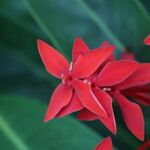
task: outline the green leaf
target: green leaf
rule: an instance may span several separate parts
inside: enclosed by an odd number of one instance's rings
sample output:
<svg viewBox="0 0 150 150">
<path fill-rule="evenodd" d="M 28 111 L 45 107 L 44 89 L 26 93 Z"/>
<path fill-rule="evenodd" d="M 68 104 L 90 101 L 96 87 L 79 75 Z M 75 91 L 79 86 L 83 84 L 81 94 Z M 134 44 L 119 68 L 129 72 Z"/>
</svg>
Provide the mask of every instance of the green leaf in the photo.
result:
<svg viewBox="0 0 150 150">
<path fill-rule="evenodd" d="M 44 1 L 40 0 L 38 2 L 35 0 L 25 0 L 28 7 L 33 17 L 47 35 L 51 41 L 52 39 L 50 33 L 53 35 L 65 53 L 67 53 L 68 45 L 72 45 L 71 44 L 76 36 L 80 36 L 84 38 L 90 45 L 97 45 L 103 40 L 109 39 L 120 49 L 124 49 L 124 45 L 134 50 L 139 49 L 139 45 L 142 49 L 143 38 L 149 33 L 150 19 L 147 14 L 143 6 L 142 10 L 137 0 L 133 1 L 127 0 L 126 1 L 114 0 L 110 1 L 106 0 L 91 1 L 87 0 L 65 0 L 61 2 L 52 0 L 51 1 L 47 0 Z M 57 47 L 54 42 L 52 43 Z M 129 38 L 130 34 L 132 38 Z"/>
<path fill-rule="evenodd" d="M 19 93 L 17 92 L 23 93 L 23 92 L 28 95 L 32 95 L 32 93 L 39 93 L 35 96 L 40 95 L 40 92 L 42 93 L 42 89 L 47 92 L 52 91 L 56 84 L 57 84 L 57 80 L 51 77 L 50 76 L 46 71 L 39 57 L 36 42 L 36 40 L 38 37 L 34 30 L 32 32 L 24 27 L 21 22 L 18 23 L 16 18 L 13 18 L 8 15 L 9 17 L 4 16 L 0 13 L 1 25 L 0 33 L 1 35 L 0 47 L 1 57 L 0 55 L 1 60 L 0 67 L 2 68 L 1 71 L 2 73 L 0 74 L 1 82 L 0 93 L 7 92 L 5 91 L 12 93 Z M 45 88 L 48 84 L 51 85 L 47 87 L 51 90 L 46 90 Z M 36 90 L 41 91 L 39 92 L 32 92 Z M 39 89 L 34 85 L 38 85 Z M 40 81 L 43 85 L 39 84 Z M 40 87 L 44 87 L 44 88 L 40 89 Z M 22 36 L 20 38 L 20 35 L 24 35 Z M 44 92 L 43 95 L 45 95 Z"/>
<path fill-rule="evenodd" d="M 62 150 L 84 150 L 82 149 L 90 150 L 94 148 L 94 147 L 102 138 L 93 131 L 80 123 L 80 122 L 71 117 L 67 117 L 62 119 L 55 119 L 47 123 L 43 123 L 43 117 L 46 109 L 45 105 L 37 101 L 27 98 L 19 96 L 8 96 L 0 96 L 0 141 L 1 149 L 14 150 L 43 150 L 51 150 L 49 149 L 57 150 L 61 149 Z"/>
</svg>

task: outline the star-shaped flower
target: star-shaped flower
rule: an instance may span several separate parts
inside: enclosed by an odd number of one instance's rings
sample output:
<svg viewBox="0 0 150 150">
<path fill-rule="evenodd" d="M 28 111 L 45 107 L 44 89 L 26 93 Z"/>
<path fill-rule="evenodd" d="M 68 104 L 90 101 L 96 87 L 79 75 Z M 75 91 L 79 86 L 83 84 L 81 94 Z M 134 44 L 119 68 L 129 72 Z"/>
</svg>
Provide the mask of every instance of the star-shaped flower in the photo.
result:
<svg viewBox="0 0 150 150">
<path fill-rule="evenodd" d="M 107 61 L 103 67 L 100 71 L 98 75 L 95 76 L 92 80 L 88 80 L 93 86 L 92 90 L 93 90 L 95 95 L 99 101 L 105 109 L 107 114 L 108 114 L 108 118 L 104 118 L 95 114 L 84 108 L 77 117 L 81 120 L 92 120 L 99 119 L 111 132 L 115 134 L 116 132 L 116 125 L 112 108 L 112 98 L 114 98 L 120 106 L 123 116 L 125 122 L 130 131 L 140 140 L 144 140 L 144 122 L 143 115 L 141 109 L 139 105 L 133 102 L 128 100 L 128 98 L 131 98 L 137 101 L 142 104 L 149 106 L 150 104 L 150 86 L 147 84 L 150 84 L 150 64 L 148 63 L 144 63 L 140 64 L 134 61 L 128 60 L 117 61 L 111 60 L 113 61 Z"/>
<path fill-rule="evenodd" d="M 74 43 L 72 57 L 72 61 L 69 66 L 69 63 L 64 56 L 55 49 L 49 45 L 44 42 L 45 41 L 38 40 L 38 49 L 42 60 L 45 66 L 47 71 L 54 76 L 62 80 L 62 81 L 55 90 L 52 95 L 44 120 L 48 121 L 56 117 L 58 117 L 63 116 L 82 109 L 84 107 L 95 114 L 96 114 L 105 118 L 107 117 L 107 115 L 103 107 L 94 95 L 89 84 L 83 80 L 93 74 L 102 63 L 108 58 L 109 58 L 115 48 L 114 46 L 100 47 L 91 51 L 88 48 L 82 41 L 80 38 L 77 38 Z"/>
</svg>

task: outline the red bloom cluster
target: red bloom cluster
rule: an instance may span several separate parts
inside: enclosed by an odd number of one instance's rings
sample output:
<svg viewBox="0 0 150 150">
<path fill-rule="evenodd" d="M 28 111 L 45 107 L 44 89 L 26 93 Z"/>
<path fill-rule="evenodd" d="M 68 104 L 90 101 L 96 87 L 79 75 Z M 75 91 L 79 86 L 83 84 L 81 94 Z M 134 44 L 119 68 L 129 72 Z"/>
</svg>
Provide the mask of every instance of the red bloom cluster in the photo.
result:
<svg viewBox="0 0 150 150">
<path fill-rule="evenodd" d="M 113 53 L 115 46 L 111 45 L 107 42 L 105 42 L 99 47 L 95 49 L 91 50 L 88 47 L 80 38 L 77 38 L 74 43 L 72 54 L 72 60 L 70 64 L 69 63 L 64 56 L 55 49 L 41 40 L 38 40 L 38 49 L 43 62 L 45 66 L 47 71 L 54 76 L 62 80 L 61 82 L 55 90 L 51 98 L 44 120 L 48 121 L 56 117 L 62 117 L 70 114 L 77 111 L 80 111 L 77 118 L 81 120 L 94 120 L 98 119 L 114 134 L 116 134 L 116 124 L 113 110 L 112 105 L 113 99 L 117 102 L 120 107 L 124 120 L 129 130 L 140 140 L 144 140 L 144 121 L 142 111 L 139 105 L 133 102 L 137 102 L 144 105 L 149 106 L 150 104 L 150 94 L 149 96 L 150 88 L 149 84 L 150 82 L 150 63 L 139 63 L 133 60 L 115 60 Z M 143 43 L 150 44 L 150 38 L 147 38 Z M 101 150 L 99 144 L 95 150 Z"/>
</svg>

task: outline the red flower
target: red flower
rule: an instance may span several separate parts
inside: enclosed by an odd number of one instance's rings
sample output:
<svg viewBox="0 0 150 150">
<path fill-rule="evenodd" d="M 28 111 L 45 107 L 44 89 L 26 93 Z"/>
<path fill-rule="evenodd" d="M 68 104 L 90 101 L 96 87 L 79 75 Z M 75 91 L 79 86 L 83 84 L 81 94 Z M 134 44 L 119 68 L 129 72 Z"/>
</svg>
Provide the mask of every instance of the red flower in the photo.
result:
<svg viewBox="0 0 150 150">
<path fill-rule="evenodd" d="M 149 147 L 150 149 L 150 140 L 147 140 L 144 144 L 140 146 L 137 150 L 148 150 Z"/>
<path fill-rule="evenodd" d="M 112 92 L 116 91 L 115 86 L 116 85 L 122 82 L 126 79 L 132 74 L 136 71 L 139 66 L 139 65 L 137 62 L 133 61 L 127 61 L 123 60 L 121 61 L 115 61 L 109 62 L 103 67 L 98 75 L 92 80 L 90 80 L 90 81 L 92 85 L 92 89 L 95 95 L 99 101 L 105 109 L 108 115 L 108 118 L 104 118 L 100 116 L 96 115 L 92 113 L 86 109 L 81 110 L 80 114 L 78 116 L 79 119 L 82 120 L 92 120 L 99 119 L 111 132 L 115 134 L 116 132 L 116 124 L 112 107 Z"/>
<path fill-rule="evenodd" d="M 101 141 L 100 142 L 97 146 L 96 144 L 95 150 L 113 150 L 112 141 L 110 137 L 108 137 L 106 138 Z"/>
<path fill-rule="evenodd" d="M 128 100 L 128 97 L 135 98 L 139 102 L 149 105 L 148 98 L 149 100 L 149 95 L 147 93 L 149 92 L 150 74 L 150 63 L 140 64 L 135 61 L 127 60 L 115 61 L 114 57 L 112 54 L 114 47 L 109 44 L 108 42 L 104 42 L 101 47 L 90 51 L 86 44 L 79 38 L 77 38 L 74 44 L 72 57 L 73 61 L 71 62 L 70 67 L 68 62 L 60 53 L 50 46 L 43 42 L 39 40 L 38 45 L 39 52 L 48 72 L 62 80 L 62 82 L 56 89 L 53 94 L 45 117 L 45 121 L 51 120 L 55 117 L 61 117 L 69 114 L 76 111 L 81 110 L 80 114 L 78 116 L 79 119 L 84 120 L 92 120 L 99 119 L 112 133 L 116 134 L 116 124 L 114 115 L 112 107 L 112 98 L 115 98 L 121 109 L 123 116 L 125 122 L 128 128 L 135 136 L 141 140 L 145 139 L 144 138 L 144 124 L 143 115 L 139 105 Z"/>
<path fill-rule="evenodd" d="M 113 133 L 116 133 L 116 125 L 113 112 L 112 110 L 111 97 L 115 98 L 118 103 L 120 107 L 126 124 L 129 129 L 135 136 L 141 140 L 144 140 L 144 123 L 142 111 L 138 105 L 134 103 L 129 101 L 126 97 L 129 97 L 145 105 L 150 106 L 150 86 L 147 85 L 150 83 L 150 64 L 148 63 L 139 64 L 134 61 L 113 61 L 115 62 L 110 62 L 105 65 L 102 69 L 99 74 L 94 80 L 94 88 L 93 88 L 95 95 L 98 99 L 99 101 L 105 109 L 108 115 L 108 118 L 104 118 L 94 114 L 84 108 L 77 117 L 81 120 L 93 120 L 98 119 L 103 122 L 106 127 Z M 126 64 L 130 64 L 129 65 L 125 65 Z M 125 71 L 129 71 L 128 73 Z"/>
<path fill-rule="evenodd" d="M 92 51 L 90 51 L 80 38 L 77 38 L 74 44 L 72 57 L 73 61 L 69 64 L 65 57 L 52 47 L 44 42 L 40 40 L 38 40 L 38 49 L 43 62 L 45 66 L 47 71 L 54 76 L 62 80 L 62 81 L 59 85 L 55 90 L 53 94 L 45 116 L 45 121 L 49 121 L 55 117 L 60 117 L 82 109 L 84 107 L 95 114 L 96 114 L 105 118 L 107 117 L 107 115 L 103 107 L 94 95 L 89 84 L 83 80 L 93 74 L 97 69 L 112 53 L 115 47 L 113 46 L 109 46 L 105 47 L 105 46 L 98 48 Z"/>
<path fill-rule="evenodd" d="M 144 43 L 146 45 L 150 45 L 150 35 L 149 35 L 145 38 Z"/>
</svg>

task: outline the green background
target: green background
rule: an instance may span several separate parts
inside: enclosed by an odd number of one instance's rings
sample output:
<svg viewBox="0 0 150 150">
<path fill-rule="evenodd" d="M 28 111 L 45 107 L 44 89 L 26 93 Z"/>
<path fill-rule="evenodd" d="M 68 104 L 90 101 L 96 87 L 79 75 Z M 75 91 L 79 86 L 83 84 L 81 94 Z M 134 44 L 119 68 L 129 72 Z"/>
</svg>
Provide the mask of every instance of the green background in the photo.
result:
<svg viewBox="0 0 150 150">
<path fill-rule="evenodd" d="M 92 150 L 97 143 L 106 136 L 111 135 L 113 139 L 114 146 L 121 150 L 134 150 L 142 143 L 135 138 L 128 130 L 125 126 L 117 106 L 114 102 L 114 107 L 118 131 L 115 137 L 98 121 L 90 122 L 80 122 L 72 116 L 66 117 L 63 119 L 55 119 L 48 123 L 43 123 L 43 118 L 52 92 L 58 84 L 60 82 L 46 72 L 37 51 L 36 39 L 41 39 L 46 41 L 56 48 L 70 60 L 71 56 L 71 51 L 74 39 L 79 35 L 87 43 L 90 48 L 98 47 L 103 41 L 108 40 L 117 46 L 115 54 L 118 58 L 126 47 L 133 52 L 139 62 L 148 62 L 150 59 L 150 47 L 143 45 L 143 40 L 150 32 L 150 0 L 91 0 L 18 0 L 0 0 L 0 149 L 3 150 L 74 150 Z M 142 106 L 145 120 L 145 140 L 150 138 L 150 109 Z"/>
</svg>

